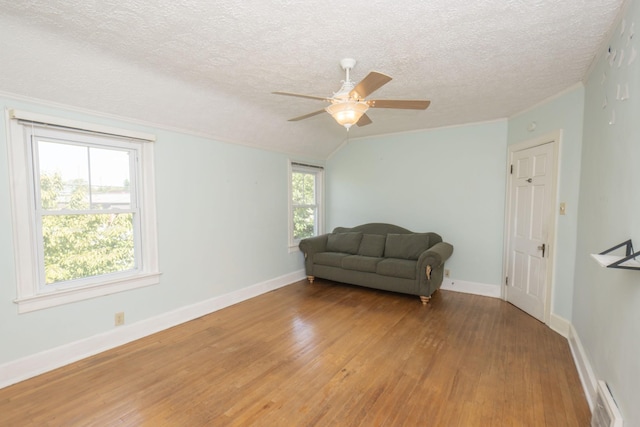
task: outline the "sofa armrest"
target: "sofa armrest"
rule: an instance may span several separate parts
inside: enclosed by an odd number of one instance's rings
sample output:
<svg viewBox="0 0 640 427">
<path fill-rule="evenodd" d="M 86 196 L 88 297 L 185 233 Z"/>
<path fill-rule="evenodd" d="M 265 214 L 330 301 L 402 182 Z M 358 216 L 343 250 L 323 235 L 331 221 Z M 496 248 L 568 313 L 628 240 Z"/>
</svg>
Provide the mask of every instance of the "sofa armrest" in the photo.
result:
<svg viewBox="0 0 640 427">
<path fill-rule="evenodd" d="M 299 247 L 305 256 L 305 259 L 310 255 L 320 252 L 326 251 L 326 249 L 328 238 L 328 234 L 322 235 L 304 239 L 299 242 Z"/>
<path fill-rule="evenodd" d="M 444 242 L 439 242 L 427 250 L 421 253 L 418 260 L 418 268 L 421 270 L 429 266 L 428 271 L 430 271 L 439 267 L 450 257 L 453 252 L 453 247 L 451 244 Z"/>
<path fill-rule="evenodd" d="M 322 235 L 304 239 L 300 241 L 299 246 L 300 249 L 304 255 L 304 260 L 306 275 L 309 276 L 314 276 L 313 267 L 313 254 L 326 251 L 327 244 L 328 238 L 328 234 Z"/>
<path fill-rule="evenodd" d="M 453 252 L 453 246 L 445 242 L 440 242 L 420 254 L 416 267 L 419 280 L 419 295 L 426 297 L 430 297 L 441 286 L 444 275 L 444 263 L 450 257 Z"/>
</svg>

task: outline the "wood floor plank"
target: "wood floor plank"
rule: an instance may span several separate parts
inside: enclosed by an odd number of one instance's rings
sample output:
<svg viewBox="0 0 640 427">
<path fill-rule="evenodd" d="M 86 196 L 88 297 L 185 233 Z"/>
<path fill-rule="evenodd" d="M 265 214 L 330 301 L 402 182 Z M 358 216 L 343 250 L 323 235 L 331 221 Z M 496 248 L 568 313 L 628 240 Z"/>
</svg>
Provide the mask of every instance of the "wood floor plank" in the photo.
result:
<svg viewBox="0 0 640 427">
<path fill-rule="evenodd" d="M 365 426 L 439 425 L 446 426 L 588 426 L 590 413 L 566 339 L 503 300 L 444 291 L 436 293 L 429 306 L 423 306 L 415 297 L 319 281 L 296 283 L 40 376 L 0 390 L 0 425 L 33 426 L 184 426 L 322 426 L 326 425 Z"/>
</svg>

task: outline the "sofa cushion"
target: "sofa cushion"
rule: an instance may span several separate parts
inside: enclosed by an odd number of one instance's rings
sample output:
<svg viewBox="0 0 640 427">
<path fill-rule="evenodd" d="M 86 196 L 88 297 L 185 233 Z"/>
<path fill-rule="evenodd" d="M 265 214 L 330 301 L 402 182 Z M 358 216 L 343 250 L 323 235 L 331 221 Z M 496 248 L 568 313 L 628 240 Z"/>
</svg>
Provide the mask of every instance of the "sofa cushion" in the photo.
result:
<svg viewBox="0 0 640 427">
<path fill-rule="evenodd" d="M 417 260 L 422 252 L 429 248 L 429 237 L 427 233 L 412 233 L 408 234 L 387 234 L 384 255 L 385 258 L 395 258 L 411 260 Z"/>
<path fill-rule="evenodd" d="M 390 258 L 386 258 L 379 262 L 376 267 L 376 273 L 381 275 L 401 278 L 412 279 L 416 279 L 416 268 L 417 262 L 412 260 Z"/>
<path fill-rule="evenodd" d="M 376 273 L 376 265 L 384 258 L 355 255 L 350 255 L 342 258 L 342 268 L 346 269 L 353 270 Z"/>
<path fill-rule="evenodd" d="M 329 234 L 326 249 L 329 252 L 337 252 L 353 254 L 357 254 L 362 238 L 362 232 L 348 232 L 346 233 L 335 233 Z"/>
<path fill-rule="evenodd" d="M 386 239 L 386 235 L 368 234 L 363 234 L 361 242 L 358 251 L 358 255 L 370 257 L 382 257 L 384 253 Z"/>
<path fill-rule="evenodd" d="M 314 254 L 313 259 L 314 263 L 319 265 L 323 265 L 337 267 L 342 267 L 342 259 L 346 257 L 351 256 L 349 254 L 336 252 L 322 252 Z"/>
</svg>

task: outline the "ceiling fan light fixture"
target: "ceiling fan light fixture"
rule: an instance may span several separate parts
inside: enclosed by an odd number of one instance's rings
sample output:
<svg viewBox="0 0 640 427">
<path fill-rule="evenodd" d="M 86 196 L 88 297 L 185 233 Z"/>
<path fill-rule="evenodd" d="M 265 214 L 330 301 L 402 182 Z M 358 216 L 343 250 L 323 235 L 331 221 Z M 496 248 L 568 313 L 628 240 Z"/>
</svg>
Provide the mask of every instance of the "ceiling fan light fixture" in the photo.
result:
<svg viewBox="0 0 640 427">
<path fill-rule="evenodd" d="M 351 100 L 344 100 L 346 101 L 336 102 L 326 107 L 326 111 L 336 120 L 336 122 L 343 126 L 348 130 L 352 125 L 356 124 L 367 110 L 368 110 L 369 106 L 366 102 Z"/>
</svg>

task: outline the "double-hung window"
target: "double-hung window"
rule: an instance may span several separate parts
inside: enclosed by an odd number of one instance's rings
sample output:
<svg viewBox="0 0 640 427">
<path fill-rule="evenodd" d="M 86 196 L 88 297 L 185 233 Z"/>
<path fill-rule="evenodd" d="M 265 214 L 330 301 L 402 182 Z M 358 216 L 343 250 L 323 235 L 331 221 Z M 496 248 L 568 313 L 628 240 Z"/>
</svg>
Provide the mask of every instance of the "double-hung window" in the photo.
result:
<svg viewBox="0 0 640 427">
<path fill-rule="evenodd" d="M 12 203 L 14 227 L 14 246 L 16 250 L 17 302 L 22 313 L 56 305 L 158 283 L 155 212 L 151 135 L 65 120 L 12 110 L 10 114 L 10 152 Z"/>
<path fill-rule="evenodd" d="M 295 247 L 301 239 L 318 235 L 323 232 L 323 179 L 324 171 L 322 167 L 292 162 L 290 164 L 290 199 L 289 222 L 289 243 L 290 247 Z"/>
</svg>

